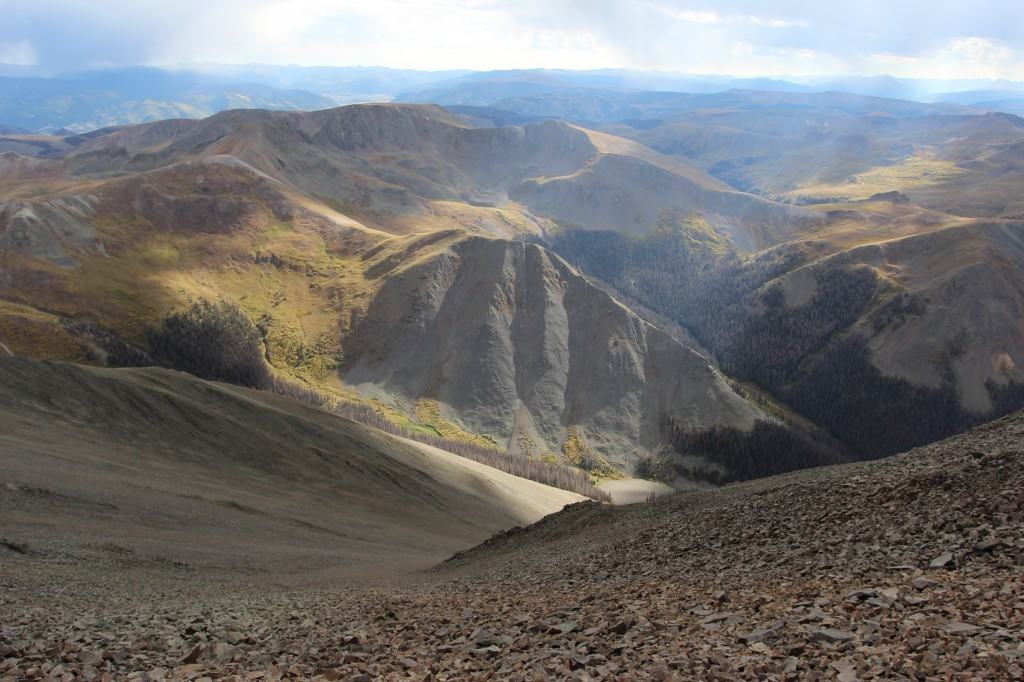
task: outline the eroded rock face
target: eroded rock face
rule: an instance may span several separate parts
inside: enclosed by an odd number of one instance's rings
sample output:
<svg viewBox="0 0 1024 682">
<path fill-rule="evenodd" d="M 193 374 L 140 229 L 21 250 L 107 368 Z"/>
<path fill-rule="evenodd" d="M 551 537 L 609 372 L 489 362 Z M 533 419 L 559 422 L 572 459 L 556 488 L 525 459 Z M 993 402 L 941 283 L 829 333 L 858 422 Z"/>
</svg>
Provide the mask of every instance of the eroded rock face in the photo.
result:
<svg viewBox="0 0 1024 682">
<path fill-rule="evenodd" d="M 18 200 L 0 201 L 0 251 L 7 251 L 46 261 L 62 267 L 73 267 L 77 265 L 76 252 L 103 253 L 103 245 L 90 221 L 95 212 L 96 197 L 89 195 L 74 195 L 36 201 Z"/>
<path fill-rule="evenodd" d="M 559 452 L 570 427 L 578 427 L 587 443 L 613 464 L 629 468 L 639 455 L 661 444 L 660 420 L 667 415 L 684 424 L 700 428 L 719 424 L 749 428 L 760 412 L 733 392 L 705 357 L 643 321 L 604 292 L 589 283 L 558 257 L 538 246 L 520 242 L 458 237 L 439 243 L 435 239 L 422 239 L 422 248 L 405 249 L 399 260 L 382 253 L 367 272 L 385 281 L 345 344 L 348 361 L 343 380 L 359 389 L 407 402 L 427 397 L 439 401 L 449 416 L 470 430 L 491 435 L 512 448 L 525 449 L 536 455 Z"/>
</svg>

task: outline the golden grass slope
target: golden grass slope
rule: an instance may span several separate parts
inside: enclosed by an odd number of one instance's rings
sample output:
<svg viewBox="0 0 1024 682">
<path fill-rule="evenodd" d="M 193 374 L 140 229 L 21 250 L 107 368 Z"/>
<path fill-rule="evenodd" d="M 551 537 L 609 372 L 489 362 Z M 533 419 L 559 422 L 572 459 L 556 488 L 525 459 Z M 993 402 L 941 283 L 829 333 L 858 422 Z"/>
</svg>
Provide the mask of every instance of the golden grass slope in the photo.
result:
<svg viewBox="0 0 1024 682">
<path fill-rule="evenodd" d="M 939 157 L 934 149 L 922 149 L 892 165 L 877 166 L 851 176 L 845 182 L 810 184 L 785 193 L 784 197 L 791 200 L 834 201 L 854 201 L 865 200 L 876 194 L 895 191 L 911 194 L 921 190 L 932 189 L 949 184 L 957 178 L 970 172 L 954 163 Z"/>
</svg>

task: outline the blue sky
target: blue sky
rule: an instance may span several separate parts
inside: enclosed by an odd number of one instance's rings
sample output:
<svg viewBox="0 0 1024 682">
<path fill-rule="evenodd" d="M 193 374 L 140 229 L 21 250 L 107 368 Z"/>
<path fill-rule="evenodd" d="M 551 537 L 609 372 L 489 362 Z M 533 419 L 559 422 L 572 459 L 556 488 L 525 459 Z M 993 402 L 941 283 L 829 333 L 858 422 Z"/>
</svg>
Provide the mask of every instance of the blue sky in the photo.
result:
<svg viewBox="0 0 1024 682">
<path fill-rule="evenodd" d="M 1004 78 L 1024 81 L 1024 3 L 1020 0 L 838 0 L 757 2 L 750 0 L 687 1 L 655 0 L 219 0 L 0 0 L 0 63 L 33 64 L 56 70 L 89 66 L 207 62 L 330 65 L 370 64 L 406 68 L 592 68 L 615 67 L 740 75 L 781 75 L 804 76 L 852 74 L 936 78 Z"/>
</svg>

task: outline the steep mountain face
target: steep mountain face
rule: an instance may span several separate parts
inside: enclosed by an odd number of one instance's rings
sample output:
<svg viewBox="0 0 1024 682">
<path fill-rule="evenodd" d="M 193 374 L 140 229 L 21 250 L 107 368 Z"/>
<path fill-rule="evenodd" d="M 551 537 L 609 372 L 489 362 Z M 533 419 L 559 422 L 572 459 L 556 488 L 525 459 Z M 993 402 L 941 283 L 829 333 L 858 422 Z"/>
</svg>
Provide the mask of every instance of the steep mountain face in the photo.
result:
<svg viewBox="0 0 1024 682">
<path fill-rule="evenodd" d="M 837 251 L 829 239 L 789 243 L 746 259 L 722 255 L 683 232 L 656 235 L 631 243 L 615 235 L 581 232 L 556 238 L 551 245 L 563 256 L 624 292 L 627 296 L 687 327 L 711 351 L 729 376 L 764 387 L 864 456 L 880 456 L 932 441 L 1019 407 L 1022 403 L 1020 357 L 1024 343 L 1021 337 L 1024 227 L 1019 223 L 970 223 Z"/>
<path fill-rule="evenodd" d="M 112 363 L 140 357 L 147 347 L 147 330 L 194 299 L 237 301 L 259 327 L 271 365 L 286 374 L 348 397 L 375 395 L 380 409 L 397 407 L 420 427 L 443 422 L 532 456 L 600 460 L 628 471 L 649 453 L 684 444 L 677 462 L 708 463 L 692 444 L 732 442 L 765 432 L 773 445 L 744 443 L 762 459 L 794 443 L 756 423 L 771 415 L 828 432 L 857 457 L 887 454 L 953 433 L 1023 403 L 1019 226 L 1011 221 L 979 222 L 917 205 L 919 194 L 890 190 L 887 178 L 902 178 L 907 166 L 882 177 L 859 174 L 857 198 L 795 207 L 737 191 L 699 169 L 630 140 L 554 121 L 479 129 L 437 106 L 373 105 L 306 113 L 233 110 L 199 121 L 168 121 L 55 139 L 45 156 L 0 155 L 0 339 L 12 353 Z M 708 100 L 748 109 L 697 113 L 755 125 L 741 134 L 778 143 L 804 131 L 809 139 L 837 141 L 826 130 L 834 126 L 853 148 L 866 115 L 876 127 L 897 130 L 875 149 L 883 158 L 901 144 L 932 145 L 960 158 L 957 174 L 1002 175 L 1006 188 L 1015 184 L 1015 118 L 922 112 L 920 107 L 883 102 L 886 112 L 865 114 L 863 98 L 797 99 L 735 93 Z M 653 328 L 579 275 L 576 267 L 600 280 L 673 337 Z M 799 462 L 822 461 L 819 447 L 800 443 Z M 566 262 L 540 247 L 505 239 L 524 235 L 553 247 Z M 745 385 L 732 388 L 705 358 Z M 946 136 L 969 131 L 968 147 Z M 969 170 L 983 148 L 987 166 Z M 815 103 L 803 124 L 794 117 Z M 761 463 L 744 470 L 773 471 Z"/>
<path fill-rule="evenodd" d="M 687 427 L 732 426 L 747 430 L 762 413 L 737 395 L 704 357 L 643 321 L 604 292 L 591 285 L 556 256 L 536 245 L 452 235 L 442 239 L 432 236 L 413 241 L 397 252 L 391 247 L 374 256 L 366 274 L 383 283 L 346 342 L 345 382 L 364 391 L 409 402 L 425 398 L 438 401 L 449 415 L 476 432 L 491 434 L 514 450 L 537 456 L 560 452 L 572 432 L 611 464 L 629 470 L 643 453 L 657 449 L 663 441 L 663 421 L 667 418 Z"/>
</svg>

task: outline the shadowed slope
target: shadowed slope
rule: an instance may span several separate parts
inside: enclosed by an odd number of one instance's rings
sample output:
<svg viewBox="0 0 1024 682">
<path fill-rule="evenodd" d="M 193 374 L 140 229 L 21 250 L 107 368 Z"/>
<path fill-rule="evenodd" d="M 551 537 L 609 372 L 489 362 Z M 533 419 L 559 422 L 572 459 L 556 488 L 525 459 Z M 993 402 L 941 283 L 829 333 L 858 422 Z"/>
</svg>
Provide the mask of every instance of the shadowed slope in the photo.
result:
<svg viewBox="0 0 1024 682">
<path fill-rule="evenodd" d="M 337 416 L 268 394 L 199 380 L 184 374 L 156 369 L 112 370 L 0 357 L 0 458 L 4 487 L 0 493 L 0 534 L 50 562 L 74 561 L 99 566 L 121 562 L 141 568 L 168 569 L 182 577 L 195 568 L 210 572 L 207 577 L 230 571 L 261 579 L 399 571 L 429 564 L 457 548 L 468 546 L 503 528 L 532 521 L 581 497 L 508 475 L 440 451 L 405 442 Z"/>
</svg>

